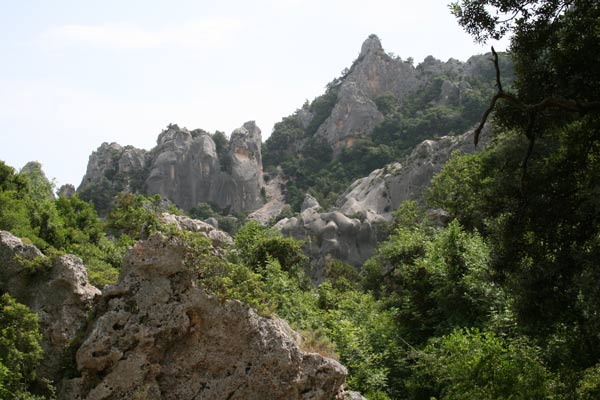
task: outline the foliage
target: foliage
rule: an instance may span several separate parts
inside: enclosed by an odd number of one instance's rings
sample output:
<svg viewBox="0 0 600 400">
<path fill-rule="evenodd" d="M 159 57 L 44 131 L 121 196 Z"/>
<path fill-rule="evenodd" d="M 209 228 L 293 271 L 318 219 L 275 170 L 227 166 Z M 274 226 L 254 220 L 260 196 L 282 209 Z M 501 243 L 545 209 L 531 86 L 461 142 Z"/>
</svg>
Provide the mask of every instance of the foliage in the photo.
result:
<svg viewBox="0 0 600 400">
<path fill-rule="evenodd" d="M 313 195 L 325 209 L 332 206 L 339 194 L 345 190 L 351 182 L 389 163 L 406 157 L 417 144 L 426 139 L 463 132 L 478 121 L 494 91 L 494 67 L 482 61 L 483 56 L 477 56 L 468 61 L 477 66 L 473 73 L 462 76 L 452 72 L 430 76 L 423 88 L 410 94 L 400 103 L 394 95 L 387 93 L 373 99 L 384 118 L 374 129 L 371 135 L 355 141 L 351 147 L 343 148 L 334 156 L 330 145 L 315 135 L 319 127 L 329 116 L 337 100 L 337 92 L 343 78 L 338 78 L 328 85 L 326 93 L 275 125 L 273 132 L 263 147 L 263 159 L 266 169 L 272 169 L 277 165 L 281 167 L 286 178 L 286 202 L 291 205 L 293 211 L 298 212 L 306 193 Z M 505 82 L 507 86 L 514 80 L 511 59 L 503 53 L 499 62 L 506 71 Z M 461 95 L 441 100 L 444 83 L 452 85 L 461 85 Z M 431 75 L 423 64 L 416 68 L 424 76 Z"/>
<path fill-rule="evenodd" d="M 35 380 L 35 370 L 43 357 L 43 352 L 40 344 L 41 336 L 38 330 L 38 324 L 37 315 L 31 313 L 27 307 L 15 301 L 12 297 L 5 293 L 0 298 L 0 398 L 6 399 L 10 398 L 21 399 L 42 399 L 29 393 L 29 385 Z"/>
<path fill-rule="evenodd" d="M 288 270 L 303 266 L 306 261 L 306 257 L 302 252 L 301 243 L 291 238 L 285 238 L 278 232 L 262 226 L 256 221 L 250 221 L 240 229 L 235 238 L 235 246 L 237 250 L 237 256 L 239 260 L 254 268 L 264 268 L 270 260 L 274 259 L 278 261 L 279 265 Z"/>
<path fill-rule="evenodd" d="M 434 339 L 416 356 L 415 373 L 407 384 L 410 398 L 419 399 L 435 398 L 448 400 L 469 398 L 478 399 L 546 399 L 552 397 L 554 384 L 552 375 L 547 371 L 541 361 L 540 351 L 525 340 L 514 339 L 509 342 L 488 331 L 480 331 L 476 329 L 461 329 L 441 338 Z"/>
<path fill-rule="evenodd" d="M 239 230 L 246 220 L 246 215 L 241 213 L 234 215 L 224 215 L 225 211 L 219 209 L 215 206 L 204 202 L 200 202 L 188 212 L 189 216 L 196 219 L 203 220 L 210 218 L 216 219 L 218 224 L 218 228 L 232 235 L 234 235 Z"/>
<path fill-rule="evenodd" d="M 142 238 L 146 238 L 152 233 L 158 231 L 160 224 L 159 218 L 162 210 L 160 204 L 160 196 L 156 195 L 148 198 L 144 196 L 128 193 L 122 193 L 118 195 L 116 207 L 109 213 L 107 221 L 107 227 L 109 232 L 118 236 L 125 234 L 135 240 Z"/>
</svg>

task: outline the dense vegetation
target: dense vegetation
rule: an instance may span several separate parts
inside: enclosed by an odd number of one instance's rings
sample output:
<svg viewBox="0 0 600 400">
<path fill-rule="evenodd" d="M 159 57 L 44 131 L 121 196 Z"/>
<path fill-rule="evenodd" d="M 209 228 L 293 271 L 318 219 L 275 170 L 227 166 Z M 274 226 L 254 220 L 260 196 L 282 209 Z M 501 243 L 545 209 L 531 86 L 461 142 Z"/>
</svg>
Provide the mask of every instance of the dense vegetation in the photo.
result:
<svg viewBox="0 0 600 400">
<path fill-rule="evenodd" d="M 157 231 L 187 239 L 194 267 L 200 272 L 200 283 L 224 300 L 236 298 L 258 309 L 262 314 L 282 316 L 304 335 L 304 349 L 339 358 L 349 369 L 348 385 L 371 399 L 596 399 L 600 397 L 600 288 L 600 220 L 600 122 L 598 96 L 600 92 L 600 30 L 600 3 L 591 0 L 514 2 L 506 0 L 464 0 L 452 8 L 462 25 L 477 37 L 497 36 L 510 30 L 513 34 L 511 51 L 515 67 L 514 101 L 498 102 L 491 142 L 484 151 L 471 155 L 456 154 L 434 179 L 422 205 L 407 201 L 396 212 L 390 236 L 359 271 L 336 260 L 323 268 L 324 281 L 316 286 L 307 276 L 312 267 L 300 249 L 302 244 L 251 221 L 240 228 L 225 258 L 209 255 L 207 239 L 195 234 L 178 232 L 160 223 L 161 200 L 130 194 L 121 195 L 106 220 L 100 220 L 91 205 L 77 198 L 53 198 L 50 185 L 35 170 L 20 174 L 0 162 L 0 227 L 33 242 L 48 254 L 58 251 L 72 252 L 83 257 L 94 283 L 100 286 L 115 279 L 123 253 L 132 242 Z M 311 189 L 325 201 L 337 187 L 327 180 L 350 179 L 336 172 L 356 161 L 350 152 L 333 161 L 329 152 L 313 140 L 316 127 L 302 129 L 293 116 L 279 122 L 274 139 L 266 144 L 265 156 L 294 178 L 287 194 Z M 474 113 L 471 120 L 453 117 L 457 111 L 430 106 L 426 90 L 423 99 L 397 106 L 389 96 L 377 101 L 386 118 L 369 143 L 351 150 L 374 149 L 386 153 L 384 142 L 394 157 L 410 148 L 404 136 L 393 134 L 399 129 L 415 129 L 416 136 L 466 128 L 486 106 L 482 98 L 462 111 Z M 0 394 L 9 391 L 26 398 L 34 367 L 41 358 L 35 317 L 5 294 L 0 299 Z M 326 95 L 308 106 L 323 120 L 331 109 L 336 87 L 331 86 Z M 454 220 L 443 226 L 427 218 L 426 207 L 446 209 Z M 519 16 L 505 24 L 489 12 L 495 8 Z M 570 107 L 525 107 L 529 104 L 544 104 L 544 99 L 557 99 Z M 201 205 L 193 212 L 200 217 L 216 217 L 210 206 Z M 301 150 L 290 148 L 299 138 L 305 142 Z M 495 94 L 489 82 L 485 96 Z M 494 66 L 486 79 L 495 80 Z"/>
</svg>

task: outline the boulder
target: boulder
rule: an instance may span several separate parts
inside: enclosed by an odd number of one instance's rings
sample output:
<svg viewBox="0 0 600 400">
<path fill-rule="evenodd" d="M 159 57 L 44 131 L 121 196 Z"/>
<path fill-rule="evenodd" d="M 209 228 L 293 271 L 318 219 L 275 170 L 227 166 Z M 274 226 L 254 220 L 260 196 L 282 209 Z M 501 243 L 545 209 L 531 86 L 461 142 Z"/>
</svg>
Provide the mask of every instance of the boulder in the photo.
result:
<svg viewBox="0 0 600 400">
<path fill-rule="evenodd" d="M 174 224 L 178 229 L 193 232 L 198 232 L 211 239 L 212 244 L 217 250 L 233 244 L 233 240 L 230 235 L 218 229 L 215 225 L 202 221 L 190 218 L 190 217 L 175 215 L 167 213 L 162 213 L 161 218 L 162 222 L 168 224 Z"/>
<path fill-rule="evenodd" d="M 64 255 L 48 259 L 34 246 L 24 242 L 7 231 L 0 231 L 0 291 L 7 292 L 19 302 L 25 304 L 38 315 L 42 339 L 41 343 L 45 356 L 38 370 L 38 377 L 57 380 L 62 374 L 64 353 L 84 328 L 95 299 L 100 293 L 98 289 L 88 283 L 87 273 L 80 258 L 72 255 Z"/>
<path fill-rule="evenodd" d="M 346 377 L 346 369 L 336 361 L 317 354 L 303 351 L 300 344 L 301 338 L 282 319 L 265 317 L 237 301 L 223 303 L 203 290 L 198 283 L 198 272 L 187 264 L 187 247 L 179 237 L 166 238 L 156 233 L 146 241 L 138 242 L 126 256 L 118 282 L 103 293 L 103 306 L 76 355 L 77 367 L 82 376 L 63 382 L 62 398 L 96 400 L 139 399 L 332 399 L 338 392 Z"/>
</svg>

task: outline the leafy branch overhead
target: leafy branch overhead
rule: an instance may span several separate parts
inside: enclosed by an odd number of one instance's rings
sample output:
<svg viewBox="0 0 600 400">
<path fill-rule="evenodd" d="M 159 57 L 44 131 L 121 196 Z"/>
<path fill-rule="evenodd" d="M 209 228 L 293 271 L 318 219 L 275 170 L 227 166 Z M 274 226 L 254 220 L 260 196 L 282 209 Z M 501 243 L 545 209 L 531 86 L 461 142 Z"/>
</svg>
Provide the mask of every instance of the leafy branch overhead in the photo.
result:
<svg viewBox="0 0 600 400">
<path fill-rule="evenodd" d="M 490 105 L 486 110 L 479 125 L 474 132 L 474 141 L 476 146 L 479 141 L 479 137 L 485 125 L 490 114 L 493 110 L 498 100 L 503 99 L 509 102 L 525 113 L 528 117 L 529 123 L 526 132 L 526 136 L 532 143 L 535 138 L 532 132 L 533 124 L 538 114 L 545 110 L 554 108 L 565 111 L 584 114 L 590 112 L 596 112 L 600 111 L 600 101 L 584 102 L 582 103 L 572 99 L 554 98 L 545 98 L 539 102 L 534 104 L 528 104 L 523 102 L 515 95 L 505 91 L 502 86 L 498 61 L 498 55 L 493 46 L 491 50 L 494 57 L 493 61 L 496 72 L 496 83 L 498 90 L 491 100 Z"/>
</svg>

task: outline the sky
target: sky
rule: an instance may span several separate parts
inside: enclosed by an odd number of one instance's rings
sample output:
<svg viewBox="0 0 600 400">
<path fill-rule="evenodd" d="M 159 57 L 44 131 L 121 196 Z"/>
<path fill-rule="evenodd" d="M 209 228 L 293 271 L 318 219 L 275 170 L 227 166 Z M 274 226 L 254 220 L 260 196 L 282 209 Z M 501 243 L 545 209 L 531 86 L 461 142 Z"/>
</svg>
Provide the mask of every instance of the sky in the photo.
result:
<svg viewBox="0 0 600 400">
<path fill-rule="evenodd" d="M 498 51 L 506 49 L 506 42 L 477 44 L 462 30 L 448 10 L 448 0 L 239 0 L 235 1 L 171 0 L 52 0 L 0 0 L 0 159 L 18 170 L 28 161 L 40 161 L 48 177 L 55 179 L 57 186 L 68 182 L 78 186 L 85 172 L 89 155 L 105 141 L 149 149 L 155 145 L 158 134 L 171 122 L 189 128 L 230 133 L 246 121 L 255 120 L 266 140 L 274 124 L 323 92 L 325 86 L 358 56 L 362 42 L 373 32 L 378 35 L 385 50 L 404 59 L 412 56 L 416 64 L 429 55 L 445 61 L 450 57 L 465 60 L 472 55 L 487 52 L 492 43 Z"/>
</svg>

